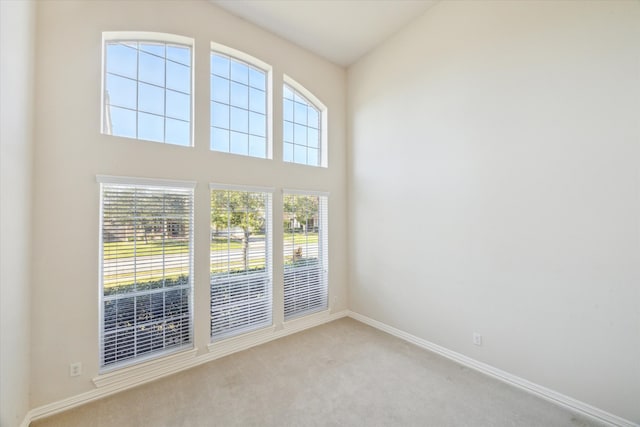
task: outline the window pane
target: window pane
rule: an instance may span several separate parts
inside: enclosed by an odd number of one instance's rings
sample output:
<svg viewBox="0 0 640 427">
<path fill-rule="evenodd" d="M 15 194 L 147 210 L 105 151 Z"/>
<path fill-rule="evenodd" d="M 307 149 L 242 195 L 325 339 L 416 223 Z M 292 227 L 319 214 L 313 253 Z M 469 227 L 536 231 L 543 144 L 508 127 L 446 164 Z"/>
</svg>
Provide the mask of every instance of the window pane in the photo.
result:
<svg viewBox="0 0 640 427">
<path fill-rule="evenodd" d="M 142 111 L 163 115 L 165 114 L 164 101 L 164 91 L 162 88 L 144 83 L 139 83 L 138 95 L 139 99 L 138 109 Z"/>
<path fill-rule="evenodd" d="M 320 166 L 322 162 L 321 153 L 321 142 L 320 127 L 321 117 L 318 109 L 296 90 L 285 84 L 283 87 L 283 114 L 284 118 L 283 125 L 283 142 L 293 142 L 295 146 L 291 153 L 284 152 L 284 161 L 292 161 L 297 163 L 315 166 Z"/>
<path fill-rule="evenodd" d="M 167 62 L 166 66 L 167 68 L 167 80 L 166 84 L 167 88 L 168 88 L 187 93 L 191 93 L 191 89 L 190 68 L 184 65 L 178 64 L 171 62 Z"/>
<path fill-rule="evenodd" d="M 264 137 L 266 134 L 266 118 L 264 115 L 251 112 L 249 115 L 249 133 L 255 135 Z"/>
<path fill-rule="evenodd" d="M 296 144 L 303 145 L 301 146 L 307 145 L 307 127 L 303 126 L 304 125 L 295 124 L 294 127 L 294 141 Z"/>
<path fill-rule="evenodd" d="M 309 147 L 319 148 L 319 133 L 317 129 L 309 128 L 307 130 L 307 139 Z"/>
<path fill-rule="evenodd" d="M 187 122 L 166 118 L 166 141 L 177 145 L 188 146 L 190 145 L 190 124 Z"/>
<path fill-rule="evenodd" d="M 306 105 L 295 102 L 294 105 L 294 113 L 295 123 L 297 123 L 305 125 L 307 124 L 307 107 Z"/>
<path fill-rule="evenodd" d="M 307 148 L 303 146 L 299 145 L 295 144 L 297 145 L 294 145 L 294 162 L 302 164 L 306 164 L 307 162 Z"/>
<path fill-rule="evenodd" d="M 174 46 L 167 46 L 167 59 L 189 66 L 191 65 L 191 61 L 190 57 L 191 57 L 190 49 L 184 47 Z"/>
<path fill-rule="evenodd" d="M 229 152 L 230 148 L 229 137 L 229 131 L 225 129 L 212 128 L 211 139 L 211 149 L 218 151 Z"/>
<path fill-rule="evenodd" d="M 265 138 L 251 135 L 249 138 L 249 155 L 255 157 L 259 157 L 263 158 L 266 157 L 266 142 Z"/>
<path fill-rule="evenodd" d="M 230 78 L 230 63 L 229 59 L 218 55 L 212 54 L 211 57 L 211 67 L 212 73 L 226 78 Z"/>
<path fill-rule="evenodd" d="M 145 43 L 139 43 L 139 49 L 146 52 L 153 54 L 162 58 L 166 57 L 165 56 L 165 45 L 163 44 Z"/>
<path fill-rule="evenodd" d="M 284 143 L 284 161 L 289 162 L 293 162 L 293 144 L 289 143 Z"/>
<path fill-rule="evenodd" d="M 162 142 L 164 141 L 164 118 L 161 116 L 144 113 L 138 113 L 139 138 L 153 141 Z"/>
<path fill-rule="evenodd" d="M 248 74 L 248 66 L 237 61 L 231 61 L 231 80 L 242 83 L 247 85 L 249 81 Z"/>
<path fill-rule="evenodd" d="M 285 99 L 293 100 L 293 92 L 290 88 L 289 86 L 285 85 L 283 88 L 283 95 Z"/>
<path fill-rule="evenodd" d="M 136 111 L 128 110 L 112 106 L 109 108 L 110 112 L 111 130 L 111 135 L 136 138 Z"/>
<path fill-rule="evenodd" d="M 106 70 L 108 73 L 112 73 L 136 79 L 137 77 L 137 49 L 118 43 L 107 43 L 106 48 Z"/>
<path fill-rule="evenodd" d="M 231 105 L 247 109 L 248 107 L 248 86 L 233 82 L 232 81 L 230 85 L 231 89 Z"/>
<path fill-rule="evenodd" d="M 212 76 L 211 81 L 211 88 L 212 86 L 211 95 L 213 100 L 229 104 L 229 81 L 223 78 L 216 76 Z"/>
<path fill-rule="evenodd" d="M 284 141 L 289 142 L 293 142 L 294 140 L 294 134 L 293 130 L 294 126 L 292 122 L 285 121 L 284 124 Z"/>
<path fill-rule="evenodd" d="M 186 121 L 190 121 L 190 96 L 188 95 L 170 90 L 166 90 L 166 113 L 167 117 L 178 118 Z"/>
<path fill-rule="evenodd" d="M 139 74 L 138 76 L 139 80 L 161 86 L 164 86 L 165 82 L 165 63 L 164 59 L 144 52 L 139 52 Z"/>
<path fill-rule="evenodd" d="M 216 102 L 211 102 L 211 123 L 215 126 L 223 128 L 229 128 L 230 124 L 229 119 L 229 107 L 228 105 Z"/>
<path fill-rule="evenodd" d="M 249 83 L 251 87 L 259 89 L 265 92 L 266 88 L 266 73 L 262 71 L 259 71 L 253 68 L 249 68 Z"/>
<path fill-rule="evenodd" d="M 134 109 L 136 108 L 136 82 L 130 79 L 117 76 L 111 74 L 107 74 L 106 79 L 106 97 L 105 101 L 107 105 L 114 105 Z"/>
<path fill-rule="evenodd" d="M 318 129 L 320 128 L 319 117 L 318 111 L 311 107 L 309 107 L 308 112 L 308 125 L 311 127 Z"/>
<path fill-rule="evenodd" d="M 285 99 L 283 107 L 284 109 L 283 113 L 284 117 L 284 121 L 285 120 L 292 122 L 294 121 L 293 104 L 293 102 L 289 100 Z"/>
<path fill-rule="evenodd" d="M 266 114 L 266 94 L 264 91 L 252 88 L 250 88 L 249 93 L 249 109 L 259 113 Z"/>
<path fill-rule="evenodd" d="M 313 165 L 315 166 L 319 164 L 319 161 L 318 150 L 316 149 L 309 148 L 307 152 L 308 154 L 307 164 L 309 165 Z"/>
<path fill-rule="evenodd" d="M 248 135 L 244 133 L 240 133 L 231 131 L 230 152 L 236 154 L 248 155 Z"/>
<path fill-rule="evenodd" d="M 248 111 L 239 108 L 231 107 L 231 130 L 247 133 L 248 131 Z"/>
</svg>

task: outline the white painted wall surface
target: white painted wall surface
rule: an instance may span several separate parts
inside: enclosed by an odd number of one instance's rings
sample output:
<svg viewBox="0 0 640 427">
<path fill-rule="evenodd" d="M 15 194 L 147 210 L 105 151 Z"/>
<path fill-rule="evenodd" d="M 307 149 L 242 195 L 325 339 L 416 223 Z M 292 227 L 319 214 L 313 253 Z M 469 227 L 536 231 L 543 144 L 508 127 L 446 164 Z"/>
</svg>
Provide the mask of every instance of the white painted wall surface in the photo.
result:
<svg viewBox="0 0 640 427">
<path fill-rule="evenodd" d="M 30 344 L 30 291 L 31 187 L 33 132 L 33 85 L 35 29 L 35 3 L 28 1 L 0 1 L 0 238 L 0 427 L 12 427 L 20 424 L 29 408 Z"/>
<path fill-rule="evenodd" d="M 372 318 L 630 420 L 640 422 L 640 152 L 640 1 L 580 2 L 496 2 L 454 1 L 441 2 L 348 70 L 349 175 L 350 309 Z M 483 346 L 472 345 L 472 333 L 483 334 Z"/>
<path fill-rule="evenodd" d="M 39 64 L 36 78 L 38 90 L 35 163 L 34 280 L 32 314 L 32 408 L 95 389 L 91 379 L 98 374 L 99 353 L 98 340 L 99 262 L 98 258 L 99 188 L 95 176 L 99 174 L 197 181 L 195 201 L 195 344 L 200 355 L 206 353 L 209 340 L 209 182 L 326 191 L 330 192 L 330 292 L 333 312 L 346 309 L 346 125 L 346 71 L 225 12 L 207 1 L 48 1 L 39 3 L 37 49 Z M 100 129 L 101 31 L 148 31 L 178 34 L 195 39 L 195 148 L 187 148 L 102 135 Z M 274 160 L 266 160 L 229 155 L 209 151 L 209 49 L 211 40 L 245 52 L 273 66 L 274 130 Z M 305 86 L 327 106 L 329 117 L 329 168 L 313 168 L 282 163 L 282 76 L 283 72 Z M 274 320 L 278 327 L 282 322 L 281 286 L 277 278 L 282 276 L 282 242 L 277 237 L 282 225 L 281 216 L 274 215 Z M 68 377 L 69 362 L 83 362 L 84 372 L 80 377 Z M 282 203 L 281 193 L 275 192 L 274 207 Z"/>
</svg>

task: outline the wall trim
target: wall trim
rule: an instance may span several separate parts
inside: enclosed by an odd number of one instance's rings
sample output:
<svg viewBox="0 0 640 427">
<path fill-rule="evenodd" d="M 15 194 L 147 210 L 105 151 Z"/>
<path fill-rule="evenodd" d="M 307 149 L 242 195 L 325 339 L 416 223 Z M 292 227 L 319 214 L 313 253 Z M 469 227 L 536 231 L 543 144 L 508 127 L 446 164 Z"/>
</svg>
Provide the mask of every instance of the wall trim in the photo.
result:
<svg viewBox="0 0 640 427">
<path fill-rule="evenodd" d="M 157 360 L 155 364 L 150 362 L 144 364 L 144 369 L 132 369 L 124 375 L 117 372 L 96 377 L 93 381 L 97 388 L 92 390 L 54 402 L 31 409 L 26 415 L 19 427 L 28 427 L 32 421 L 50 416 L 99 399 L 134 387 L 217 359 L 261 344 L 345 317 L 349 314 L 348 310 L 332 313 L 328 310 L 285 323 L 281 329 L 270 327 L 259 333 L 249 334 L 250 340 L 244 340 L 240 337 L 209 346 L 209 352 L 196 356 L 197 349 L 188 351 Z"/>
<path fill-rule="evenodd" d="M 347 316 L 411 343 L 417 346 L 440 355 L 460 364 L 540 397 L 546 400 L 607 424 L 619 427 L 639 427 L 640 425 L 555 391 L 471 358 L 383 323 L 350 310 Z"/>
</svg>

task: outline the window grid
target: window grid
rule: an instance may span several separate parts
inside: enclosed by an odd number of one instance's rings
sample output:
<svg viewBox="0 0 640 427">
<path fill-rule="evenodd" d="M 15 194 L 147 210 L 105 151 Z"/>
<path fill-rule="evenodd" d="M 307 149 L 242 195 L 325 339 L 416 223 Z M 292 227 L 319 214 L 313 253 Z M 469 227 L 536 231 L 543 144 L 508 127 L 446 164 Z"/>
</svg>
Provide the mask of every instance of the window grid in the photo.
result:
<svg viewBox="0 0 640 427">
<path fill-rule="evenodd" d="M 321 112 L 305 97 L 289 85 L 284 84 L 283 89 L 283 132 L 284 148 L 283 158 L 285 162 L 290 162 L 314 166 L 321 166 Z"/>
<path fill-rule="evenodd" d="M 107 134 L 186 146 L 191 145 L 191 47 L 187 45 L 147 41 L 118 41 L 106 41 L 105 50 L 105 116 L 103 132 Z M 131 55 L 136 55 L 133 62 Z"/>
<path fill-rule="evenodd" d="M 211 52 L 210 92 L 211 120 L 211 137 L 210 146 L 211 150 L 262 158 L 267 158 L 267 93 L 266 82 L 267 72 L 247 62 L 216 52 Z"/>
<path fill-rule="evenodd" d="M 284 319 L 287 320 L 326 309 L 328 305 L 328 200 L 327 196 L 284 193 L 284 232 L 283 240 L 284 260 Z"/>
<path fill-rule="evenodd" d="M 212 187 L 211 194 L 211 340 L 215 341 L 248 332 L 272 324 L 271 221 L 271 194 L 264 192 L 229 190 Z"/>
<path fill-rule="evenodd" d="M 192 327 L 191 304 L 193 253 L 193 189 L 102 183 L 101 224 L 102 259 L 101 264 L 101 369 L 117 367 L 148 359 L 179 350 L 192 344 Z"/>
</svg>

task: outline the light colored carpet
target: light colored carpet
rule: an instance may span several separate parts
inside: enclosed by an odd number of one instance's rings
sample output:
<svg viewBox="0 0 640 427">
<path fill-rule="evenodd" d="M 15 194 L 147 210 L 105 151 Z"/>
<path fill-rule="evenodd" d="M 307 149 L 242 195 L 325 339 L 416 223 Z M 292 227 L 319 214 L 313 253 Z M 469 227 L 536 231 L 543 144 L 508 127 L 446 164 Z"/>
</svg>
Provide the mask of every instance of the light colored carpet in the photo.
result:
<svg viewBox="0 0 640 427">
<path fill-rule="evenodd" d="M 571 412 L 349 318 L 345 318 L 244 351 L 33 423 L 32 427 L 118 426 L 368 426 L 601 426 L 593 420 Z"/>
</svg>

